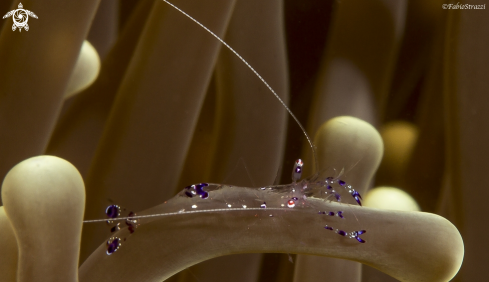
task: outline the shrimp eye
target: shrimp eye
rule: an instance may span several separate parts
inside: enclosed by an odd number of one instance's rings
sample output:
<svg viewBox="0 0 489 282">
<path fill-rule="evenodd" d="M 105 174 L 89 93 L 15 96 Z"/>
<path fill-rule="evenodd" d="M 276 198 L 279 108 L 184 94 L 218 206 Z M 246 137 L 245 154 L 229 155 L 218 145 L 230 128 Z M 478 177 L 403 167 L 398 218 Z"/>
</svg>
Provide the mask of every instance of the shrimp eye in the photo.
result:
<svg viewBox="0 0 489 282">
<path fill-rule="evenodd" d="M 294 165 L 292 173 L 292 181 L 295 182 L 301 179 L 302 171 L 303 163 L 301 159 L 297 159 L 294 164 Z"/>
</svg>

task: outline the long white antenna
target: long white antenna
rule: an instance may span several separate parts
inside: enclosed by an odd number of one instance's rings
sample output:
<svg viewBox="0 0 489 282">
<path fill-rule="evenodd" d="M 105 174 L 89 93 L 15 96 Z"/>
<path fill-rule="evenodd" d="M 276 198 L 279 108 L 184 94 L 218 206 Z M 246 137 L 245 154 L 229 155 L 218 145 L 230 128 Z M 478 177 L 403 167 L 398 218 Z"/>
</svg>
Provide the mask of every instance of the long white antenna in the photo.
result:
<svg viewBox="0 0 489 282">
<path fill-rule="evenodd" d="M 277 94 L 273 89 L 253 67 L 238 53 L 229 45 L 222 39 L 209 29 L 191 16 L 173 4 L 166 0 L 162 0 L 166 3 L 190 19 L 201 27 L 218 40 L 228 49 L 235 55 L 255 74 L 279 101 L 302 130 L 312 150 L 315 169 L 316 172 L 319 172 L 319 167 L 315 148 L 313 144 L 311 139 L 303 126 L 285 103 Z"/>
<path fill-rule="evenodd" d="M 227 212 L 234 211 L 290 211 L 290 209 L 284 208 L 265 208 L 267 209 L 261 208 L 229 208 L 227 209 L 216 209 L 196 210 L 177 212 L 172 212 L 155 214 L 145 215 L 139 215 L 125 217 L 109 218 L 104 219 L 84 220 L 83 223 L 97 223 L 111 221 L 133 220 L 138 219 L 142 219 L 159 217 L 170 216 L 181 215 L 185 215 L 199 213 Z"/>
</svg>

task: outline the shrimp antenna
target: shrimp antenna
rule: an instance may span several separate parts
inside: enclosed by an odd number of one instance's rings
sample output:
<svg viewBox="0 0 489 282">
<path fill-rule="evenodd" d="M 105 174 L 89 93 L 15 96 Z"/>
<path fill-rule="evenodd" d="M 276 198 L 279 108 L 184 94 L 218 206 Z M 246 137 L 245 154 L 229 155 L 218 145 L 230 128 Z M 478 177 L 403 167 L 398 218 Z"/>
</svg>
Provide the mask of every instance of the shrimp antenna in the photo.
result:
<svg viewBox="0 0 489 282">
<path fill-rule="evenodd" d="M 277 94 L 274 90 L 256 70 L 236 51 L 233 48 L 217 35 L 197 20 L 173 4 L 166 0 L 162 1 L 166 3 L 184 15 L 197 24 L 214 37 L 224 45 L 228 49 L 235 55 L 255 74 L 279 101 L 298 125 L 301 129 L 305 136 L 312 150 L 313 155 L 314 165 L 316 173 L 319 172 L 319 167 L 315 147 L 313 144 L 311 139 L 303 126 L 285 103 Z"/>
</svg>

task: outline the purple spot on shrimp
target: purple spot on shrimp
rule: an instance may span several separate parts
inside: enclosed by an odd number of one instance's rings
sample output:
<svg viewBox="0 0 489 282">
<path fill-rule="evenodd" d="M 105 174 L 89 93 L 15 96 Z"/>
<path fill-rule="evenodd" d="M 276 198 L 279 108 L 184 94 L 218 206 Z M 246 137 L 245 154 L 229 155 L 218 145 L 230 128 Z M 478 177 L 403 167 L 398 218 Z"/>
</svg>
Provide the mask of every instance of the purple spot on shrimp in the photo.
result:
<svg viewBox="0 0 489 282">
<path fill-rule="evenodd" d="M 354 190 L 353 189 L 352 195 L 353 197 L 358 196 L 361 200 L 362 198 L 358 191 Z"/>
<path fill-rule="evenodd" d="M 327 185 L 326 189 L 327 188 L 329 190 L 333 189 L 332 188 L 332 186 L 331 185 Z"/>
<path fill-rule="evenodd" d="M 119 228 L 116 224 L 116 226 L 113 226 L 111 229 L 111 231 L 112 233 L 119 230 Z"/>
<path fill-rule="evenodd" d="M 361 238 L 357 236 L 355 238 L 358 242 L 363 243 L 367 242 L 365 241 Z"/>
<path fill-rule="evenodd" d="M 208 192 L 204 191 L 203 188 L 204 187 L 208 186 L 208 184 L 206 183 L 203 183 L 195 185 L 195 189 L 197 194 L 201 196 L 201 198 L 203 198 L 204 199 L 208 197 Z"/>
<path fill-rule="evenodd" d="M 116 205 L 109 205 L 106 209 L 105 214 L 110 218 L 115 218 L 119 216 L 120 211 L 120 207 Z"/>
<path fill-rule="evenodd" d="M 341 197 L 339 193 L 335 192 L 335 197 L 337 201 L 340 201 L 341 199 Z"/>
<path fill-rule="evenodd" d="M 204 186 L 200 184 L 195 184 L 197 185 L 194 185 L 196 192 L 198 193 L 204 190 L 203 189 Z"/>
<path fill-rule="evenodd" d="M 107 248 L 107 254 L 110 255 L 116 251 L 120 245 L 119 240 L 121 240 L 117 237 L 112 239 L 107 242 L 108 247 Z"/>
<path fill-rule="evenodd" d="M 355 196 L 354 198 L 359 205 L 362 206 L 360 199 L 359 200 L 358 196 Z"/>
<path fill-rule="evenodd" d="M 367 232 L 366 230 L 359 230 L 361 231 L 356 231 L 358 235 L 359 235 L 363 234 Z"/>
<path fill-rule="evenodd" d="M 324 228 L 328 230 L 333 230 L 333 228 L 327 225 L 324 227 Z"/>
<path fill-rule="evenodd" d="M 346 236 L 346 232 L 342 230 L 337 230 L 337 232 L 336 233 L 342 236 Z"/>
<path fill-rule="evenodd" d="M 191 198 L 197 194 L 197 195 L 201 195 L 199 196 L 204 199 L 208 198 L 208 192 L 204 191 L 203 188 L 209 185 L 206 183 L 201 183 L 199 184 L 192 185 L 185 187 L 185 195 Z"/>
<path fill-rule="evenodd" d="M 262 203 L 260 207 L 262 208 L 266 208 L 267 206 L 265 201 L 263 204 Z"/>
<path fill-rule="evenodd" d="M 329 212 L 328 215 L 330 216 L 334 216 L 336 214 L 333 212 Z"/>
<path fill-rule="evenodd" d="M 339 180 L 338 184 L 339 182 L 339 185 L 343 186 L 347 183 L 345 181 L 341 180 Z"/>
<path fill-rule="evenodd" d="M 189 191 L 185 191 L 185 195 L 191 198 L 195 195 L 189 190 L 193 190 L 194 189 L 193 185 L 189 186 L 188 186 L 183 189 L 187 190 Z"/>
<path fill-rule="evenodd" d="M 301 173 L 302 172 L 302 168 L 300 167 L 296 167 L 295 169 L 295 173 Z"/>
<path fill-rule="evenodd" d="M 338 211 L 337 214 L 337 216 L 343 219 L 344 217 L 343 215 L 343 211 Z"/>
</svg>

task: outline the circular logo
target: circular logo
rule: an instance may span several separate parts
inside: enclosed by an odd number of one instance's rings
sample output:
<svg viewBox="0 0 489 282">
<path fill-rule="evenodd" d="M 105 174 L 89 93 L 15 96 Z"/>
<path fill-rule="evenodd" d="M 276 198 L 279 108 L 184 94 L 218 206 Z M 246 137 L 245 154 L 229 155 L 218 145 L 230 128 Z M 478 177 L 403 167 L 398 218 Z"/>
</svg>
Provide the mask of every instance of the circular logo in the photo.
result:
<svg viewBox="0 0 489 282">
<path fill-rule="evenodd" d="M 16 9 L 13 15 L 13 20 L 15 24 L 16 25 L 20 27 L 25 25 L 28 21 L 28 15 L 26 11 L 22 9 Z"/>
</svg>

